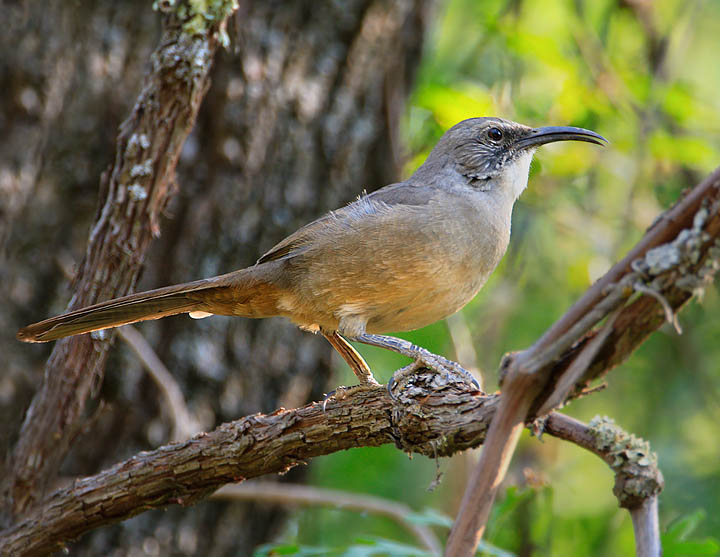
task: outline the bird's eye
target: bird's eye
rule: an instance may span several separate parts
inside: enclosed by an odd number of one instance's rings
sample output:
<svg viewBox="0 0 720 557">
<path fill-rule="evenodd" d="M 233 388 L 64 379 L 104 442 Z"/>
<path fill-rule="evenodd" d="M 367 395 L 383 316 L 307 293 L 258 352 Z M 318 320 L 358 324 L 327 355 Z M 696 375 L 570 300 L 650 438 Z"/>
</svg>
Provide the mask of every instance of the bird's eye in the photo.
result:
<svg viewBox="0 0 720 557">
<path fill-rule="evenodd" d="M 502 131 L 498 128 L 497 127 L 493 127 L 488 130 L 487 135 L 489 139 L 496 142 L 501 140 L 503 136 L 503 135 Z"/>
</svg>

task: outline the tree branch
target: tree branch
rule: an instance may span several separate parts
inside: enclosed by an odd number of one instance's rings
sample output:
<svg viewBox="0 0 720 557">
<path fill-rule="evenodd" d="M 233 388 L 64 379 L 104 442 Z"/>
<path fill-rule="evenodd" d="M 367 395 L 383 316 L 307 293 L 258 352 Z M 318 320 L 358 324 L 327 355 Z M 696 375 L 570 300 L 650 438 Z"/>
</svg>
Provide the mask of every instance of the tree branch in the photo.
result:
<svg viewBox="0 0 720 557">
<path fill-rule="evenodd" d="M 323 403 L 316 403 L 294 410 L 281 409 L 269 415 L 256 414 L 221 426 L 208 434 L 200 434 L 189 440 L 141 453 L 94 476 L 80 479 L 57 491 L 10 528 L 0 534 L 0 554 L 36 555 L 58 550 L 63 543 L 95 528 L 125 519 L 147 510 L 173 504 L 190 505 L 210 494 L 220 486 L 271 473 L 283 473 L 311 458 L 349 448 L 395 443 L 404 450 L 417 452 L 431 457 L 448 455 L 482 443 L 487 425 L 496 405 L 497 396 L 476 396 L 474 391 L 463 391 L 456 388 L 436 389 L 433 382 L 436 375 L 419 373 L 412 381 L 412 387 L 403 396 L 404 404 L 394 404 L 383 387 L 357 393 L 342 400 L 330 400 L 323 411 Z"/>
<path fill-rule="evenodd" d="M 461 384 L 438 389 L 432 371 L 409 378 L 398 403 L 391 400 L 383 387 L 356 393 L 342 400 L 330 400 L 324 412 L 320 402 L 294 410 L 280 410 L 268 415 L 257 414 L 221 426 L 212 432 L 137 455 L 94 476 L 80 479 L 60 489 L 10 529 L 0 533 L 0 554 L 31 555 L 48 553 L 61 548 L 64 543 L 98 527 L 126 519 L 144 511 L 173 504 L 192 505 L 223 485 L 272 473 L 283 473 L 310 458 L 350 448 L 394 443 L 404 451 L 419 453 L 429 457 L 446 456 L 482 444 L 501 397 L 497 395 L 478 395 L 474 389 Z M 552 414 L 547 422 L 546 433 L 572 441 L 608 460 L 612 460 L 592 436 L 590 428 L 565 416 Z"/>
<path fill-rule="evenodd" d="M 645 441 L 623 431 L 607 418 L 594 418 L 589 426 L 572 418 L 559 413 L 551 413 L 545 423 L 546 431 L 556 437 L 570 441 L 600 456 L 615 471 L 615 485 L 613 491 L 617 498 L 620 506 L 629 510 L 633 524 L 636 544 L 636 556 L 641 557 L 660 557 L 661 553 L 658 512 L 658 496 L 664 485 L 664 479 L 657 465 L 656 458 Z"/>
<path fill-rule="evenodd" d="M 157 3 L 164 12 L 162 38 L 151 59 L 152 68 L 144 80 L 141 91 L 130 116 L 121 126 L 117 142 L 116 159 L 101 179 L 101 198 L 96 222 L 91 232 L 85 258 L 76 278 L 74 292 L 69 310 L 125 294 L 133 287 L 152 237 L 159 234 L 159 218 L 174 190 L 174 172 L 183 143 L 193 127 L 200 104 L 209 86 L 209 73 L 214 55 L 224 35 L 225 21 L 235 9 L 234 1 L 214 3 L 205 13 L 197 12 L 189 2 Z M 3 510 L 3 522 L 8 523 L 30 509 L 49 485 L 81 424 L 87 398 L 93 396 L 99 388 L 109 347 L 108 334 L 75 336 L 58 341 L 47 363 L 43 383 L 29 407 L 1 489 L 11 504 Z"/>
<path fill-rule="evenodd" d="M 661 557 L 662 551 L 659 526 L 658 505 L 658 495 L 653 495 L 645 500 L 638 506 L 629 509 L 632 519 L 635 539 L 636 553 L 636 557 Z"/>
<path fill-rule="evenodd" d="M 143 366 L 157 386 L 166 402 L 168 412 L 172 426 L 170 441 L 176 441 L 184 440 L 203 429 L 190 413 L 179 385 L 162 361 L 158 357 L 153 349 L 137 329 L 130 325 L 117 328 L 117 333 L 128 345 L 140 360 Z"/>
</svg>

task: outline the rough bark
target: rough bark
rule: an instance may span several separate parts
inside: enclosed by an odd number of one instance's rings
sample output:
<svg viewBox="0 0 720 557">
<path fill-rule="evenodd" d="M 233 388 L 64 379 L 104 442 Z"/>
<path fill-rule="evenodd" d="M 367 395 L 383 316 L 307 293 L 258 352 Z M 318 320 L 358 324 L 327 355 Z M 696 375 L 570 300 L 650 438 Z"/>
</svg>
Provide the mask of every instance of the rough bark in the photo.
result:
<svg viewBox="0 0 720 557">
<path fill-rule="evenodd" d="M 53 495 L 40 513 L 30 515 L 11 531 L 3 533 L 4 544 L 0 549 L 16 555 L 31 555 L 58 549 L 59 543 L 94 528 L 147 510 L 175 504 L 191 505 L 226 483 L 235 482 L 269 473 L 282 473 L 312 457 L 358 446 L 374 446 L 395 441 L 404 448 L 421 452 L 429 456 L 450 454 L 481 442 L 486 425 L 492 415 L 496 396 L 479 397 L 470 392 L 452 389 L 420 392 L 411 407 L 394 406 L 385 389 L 380 387 L 343 400 L 329 402 L 324 410 L 321 402 L 293 410 L 279 410 L 271 414 L 249 416 L 187 441 L 139 454 L 95 476 L 78 480 Z"/>
</svg>

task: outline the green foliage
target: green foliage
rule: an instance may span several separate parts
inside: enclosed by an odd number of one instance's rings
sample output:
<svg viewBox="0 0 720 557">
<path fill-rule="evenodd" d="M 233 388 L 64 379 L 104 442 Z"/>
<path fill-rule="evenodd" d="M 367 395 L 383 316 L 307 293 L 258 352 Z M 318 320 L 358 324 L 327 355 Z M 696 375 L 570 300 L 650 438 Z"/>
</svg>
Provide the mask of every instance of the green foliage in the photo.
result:
<svg viewBox="0 0 720 557">
<path fill-rule="evenodd" d="M 495 388 L 495 372 L 502 353 L 527 347 L 633 244 L 660 213 L 720 163 L 720 66 L 717 62 L 717 38 L 720 34 L 720 3 L 699 1 L 613 2 L 609 0 L 551 0 L 546 2 L 451 0 L 442 4 L 436 14 L 404 129 L 408 145 L 407 174 L 419 165 L 443 131 L 465 117 L 496 115 L 532 125 L 576 125 L 596 130 L 612 142 L 605 150 L 584 144 L 557 144 L 540 149 L 533 164 L 529 186 L 515 209 L 511 245 L 500 267 L 475 300 L 463 311 L 461 322 L 467 327 L 489 391 Z M 664 534 L 665 555 L 717 555 L 718 541 L 709 537 L 720 530 L 720 445 L 716 442 L 720 411 L 720 302 L 716 288 L 707 289 L 702 303 L 692 302 L 679 316 L 685 332 L 679 337 L 669 327 L 656 333 L 628 361 L 609 375 L 607 390 L 573 403 L 566 411 L 587 422 L 596 414 L 611 416 L 631 432 L 648 440 L 667 482 L 660 499 L 661 525 L 678 516 Z M 612 472 L 592 454 L 547 437 L 543 443 L 526 439 L 515 458 L 509 481 L 523 486 L 522 468 L 543 472 L 550 488 L 511 487 L 495 507 L 485 540 L 511 553 L 539 555 L 628 555 L 635 551 L 631 521 L 612 496 Z M 463 455 L 439 464 L 445 479 L 432 494 L 426 491 L 437 473 L 434 462 L 418 457 L 411 460 L 392 447 L 343 453 L 313 462 L 313 475 L 319 484 L 384 495 L 419 508 L 434 507 L 438 515 L 421 514 L 442 538 L 448 530 L 443 517 L 455 515 L 471 462 Z M 309 546 L 318 542 L 349 548 L 348 540 L 369 536 L 415 543 L 404 530 L 387 519 L 363 515 L 349 520 L 346 511 L 307 510 L 299 517 L 298 541 Z M 443 323 L 402 336 L 453 358 L 453 341 Z M 360 347 L 381 379 L 406 362 L 400 357 Z"/>
<path fill-rule="evenodd" d="M 512 557 L 530 553 L 537 556 L 572 555 L 578 556 L 627 554 L 634 545 L 629 517 L 613 524 L 612 512 L 591 516 L 558 516 L 553 513 L 554 495 L 552 488 L 546 487 L 519 489 L 511 485 L 497 502 L 493 510 L 485 538 L 477 549 L 477 557 Z M 381 537 L 354 537 L 352 542 L 347 542 L 351 529 L 346 526 L 342 531 L 344 539 L 332 545 L 314 545 L 302 543 L 268 544 L 255 550 L 254 557 L 267 557 L 287 555 L 298 557 L 338 556 L 347 557 L 425 557 L 431 554 L 417 546 Z M 706 517 L 704 512 L 697 511 L 671 524 L 662 538 L 664 555 L 674 557 L 717 555 L 720 550 L 720 541 L 709 537 L 700 540 L 694 533 Z M 406 518 L 407 522 L 435 527 L 441 536 L 445 538 L 452 525 L 452 518 L 433 509 L 427 509 L 418 513 L 410 513 Z"/>
<path fill-rule="evenodd" d="M 690 536 L 706 518 L 705 511 L 699 510 L 678 520 L 671 525 L 662 537 L 663 554 L 665 557 L 716 556 L 720 553 L 720 541 L 716 538 L 706 538 L 702 541 L 689 539 Z"/>
<path fill-rule="evenodd" d="M 352 544 L 342 547 L 333 548 L 325 547 L 315 547 L 290 544 L 276 546 L 268 545 L 262 547 L 255 551 L 254 557 L 271 557 L 287 555 L 297 557 L 405 557 L 433 557 L 430 553 L 409 545 L 394 542 L 390 540 L 377 538 L 359 539 Z"/>
</svg>

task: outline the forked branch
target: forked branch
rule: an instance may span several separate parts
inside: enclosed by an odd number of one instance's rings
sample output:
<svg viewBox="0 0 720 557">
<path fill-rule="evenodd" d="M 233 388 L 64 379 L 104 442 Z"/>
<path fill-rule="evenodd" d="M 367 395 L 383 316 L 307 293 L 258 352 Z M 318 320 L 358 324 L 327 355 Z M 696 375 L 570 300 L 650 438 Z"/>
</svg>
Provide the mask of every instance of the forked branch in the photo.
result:
<svg viewBox="0 0 720 557">
<path fill-rule="evenodd" d="M 507 358 L 503 366 L 504 381 L 499 413 L 491 426 L 483 453 L 468 487 L 448 544 L 447 554 L 457 556 L 472 555 L 483 533 L 495 496 L 507 469 L 523 423 L 560 405 L 572 393 L 567 389 L 572 383 L 576 390 L 593 378 L 605 373 L 622 361 L 670 316 L 675 325 L 674 315 L 692 296 L 712 281 L 720 265 L 720 170 L 717 170 L 659 218 L 627 256 L 591 287 L 583 297 L 530 348 Z M 591 329 L 617 309 L 611 322 L 599 333 Z M 591 340 L 598 334 L 602 336 L 602 347 Z"/>
</svg>

